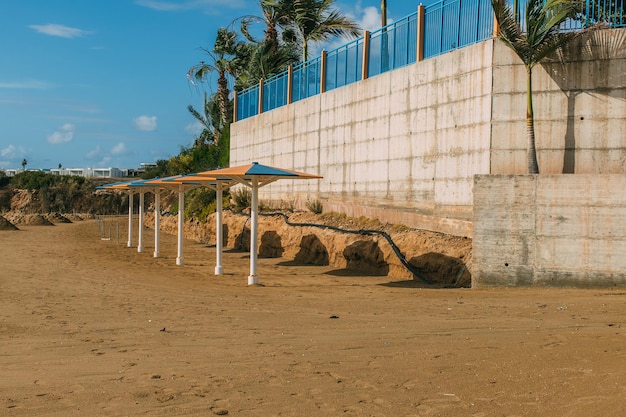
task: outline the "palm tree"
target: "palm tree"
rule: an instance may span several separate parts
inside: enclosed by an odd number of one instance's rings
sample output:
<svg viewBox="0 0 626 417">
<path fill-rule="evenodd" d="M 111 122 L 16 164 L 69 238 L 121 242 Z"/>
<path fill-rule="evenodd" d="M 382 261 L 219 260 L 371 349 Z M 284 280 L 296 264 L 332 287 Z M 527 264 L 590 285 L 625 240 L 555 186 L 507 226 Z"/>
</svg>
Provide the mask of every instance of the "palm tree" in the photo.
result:
<svg viewBox="0 0 626 417">
<path fill-rule="evenodd" d="M 267 79 L 282 72 L 286 71 L 289 65 L 294 64 L 298 62 L 298 53 L 296 49 L 293 45 L 284 45 L 273 51 L 273 47 L 271 43 L 260 43 L 251 45 L 249 61 L 244 71 L 240 74 L 241 82 L 246 87 L 257 83 L 262 79 Z"/>
<path fill-rule="evenodd" d="M 241 17 L 234 21 L 241 20 L 241 32 L 250 43 L 240 45 L 236 52 L 238 73 L 235 85 L 236 90 L 242 89 L 258 83 L 260 79 L 265 79 L 285 71 L 290 64 L 298 63 L 297 45 L 294 41 L 290 25 L 293 7 L 292 0 L 259 0 L 259 4 L 264 17 L 250 15 Z M 255 23 L 265 24 L 264 39 L 256 39 L 250 32 L 250 26 Z M 278 32 L 281 27 L 283 32 Z"/>
<path fill-rule="evenodd" d="M 292 26 L 302 44 L 302 56 L 303 62 L 308 60 L 308 42 L 321 42 L 326 41 L 334 36 L 345 36 L 354 37 L 359 36 L 361 31 L 357 24 L 342 14 L 337 10 L 331 8 L 335 0 L 292 0 L 292 8 L 289 16 L 292 22 Z"/>
<path fill-rule="evenodd" d="M 204 96 L 203 114 L 201 114 L 191 105 L 188 106 L 188 110 L 203 127 L 202 131 L 194 143 L 194 147 L 198 147 L 207 146 L 211 143 L 217 143 L 219 139 L 219 129 L 214 126 L 214 119 L 212 115 L 211 103 L 205 91 Z"/>
<path fill-rule="evenodd" d="M 249 15 L 241 17 L 235 20 L 241 20 L 241 31 L 246 39 L 253 43 L 264 43 L 272 45 L 271 52 L 276 52 L 280 45 L 279 34 L 278 27 L 287 28 L 290 22 L 290 10 L 292 10 L 292 0 L 259 0 L 259 5 L 262 11 L 263 17 Z M 265 25 L 264 34 L 264 39 L 261 41 L 254 38 L 250 31 L 250 26 L 255 23 L 260 23 Z"/>
<path fill-rule="evenodd" d="M 206 80 L 211 74 L 216 73 L 218 77 L 217 81 L 218 87 L 217 92 L 220 111 L 220 121 L 223 127 L 233 119 L 229 109 L 229 101 L 230 91 L 228 87 L 228 80 L 227 75 L 237 76 L 233 63 L 235 59 L 236 51 L 238 45 L 236 33 L 225 28 L 219 28 L 217 34 L 213 50 L 201 48 L 210 58 L 212 62 L 206 64 L 203 60 L 198 64 L 190 68 L 187 74 L 188 79 L 193 83 L 194 80 L 201 82 Z"/>
<path fill-rule="evenodd" d="M 21 164 L 24 172 L 25 170 L 25 169 L 27 165 L 27 163 L 28 163 L 26 159 L 24 158 Z"/>
<path fill-rule="evenodd" d="M 502 0 L 491 0 L 495 16 L 499 26 L 498 36 L 501 41 L 515 52 L 522 61 L 526 69 L 527 75 L 527 110 L 526 119 L 528 146 L 527 150 L 528 166 L 528 173 L 533 174 L 539 173 L 535 140 L 534 117 L 532 98 L 532 68 L 546 57 L 556 51 L 564 45 L 591 28 L 581 31 L 573 31 L 565 32 L 560 30 L 560 25 L 569 18 L 575 17 L 579 9 L 578 4 L 570 0 L 527 0 L 525 13 L 524 30 L 516 20 L 515 11 Z"/>
</svg>

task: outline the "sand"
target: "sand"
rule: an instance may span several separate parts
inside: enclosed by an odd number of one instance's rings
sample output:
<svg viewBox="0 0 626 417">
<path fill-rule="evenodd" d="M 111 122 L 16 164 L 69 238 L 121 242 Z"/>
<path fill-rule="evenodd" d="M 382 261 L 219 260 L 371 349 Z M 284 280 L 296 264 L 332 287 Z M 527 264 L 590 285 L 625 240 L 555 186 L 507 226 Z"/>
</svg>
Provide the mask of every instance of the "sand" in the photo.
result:
<svg viewBox="0 0 626 417">
<path fill-rule="evenodd" d="M 386 277 L 354 276 L 326 267 L 296 265 L 283 259 L 259 259 L 260 286 L 247 287 L 248 253 L 229 251 L 224 256 L 225 275 L 214 277 L 214 248 L 186 241 L 184 266 L 175 266 L 175 236 L 162 237 L 162 258 L 153 259 L 152 233 L 148 230 L 143 254 L 125 246 L 125 236 L 118 241 L 116 232 L 106 241 L 93 219 L 48 227 L 25 225 L 18 231 L 0 231 L 0 335 L 0 416 L 427 416 L 626 416 L 626 290 L 524 289 L 429 289 L 410 281 L 399 281 Z"/>
</svg>

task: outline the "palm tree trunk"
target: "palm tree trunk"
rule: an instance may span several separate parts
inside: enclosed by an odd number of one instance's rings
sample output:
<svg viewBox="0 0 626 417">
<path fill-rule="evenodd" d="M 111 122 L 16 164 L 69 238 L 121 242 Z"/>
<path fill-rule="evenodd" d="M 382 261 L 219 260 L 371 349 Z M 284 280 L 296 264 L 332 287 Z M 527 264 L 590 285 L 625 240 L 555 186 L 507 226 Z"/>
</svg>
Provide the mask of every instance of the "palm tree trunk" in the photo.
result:
<svg viewBox="0 0 626 417">
<path fill-rule="evenodd" d="M 537 158 L 534 124 L 534 117 L 532 97 L 532 67 L 527 66 L 527 114 L 526 118 L 528 146 L 527 150 L 528 166 L 528 174 L 538 174 L 539 170 Z"/>
<path fill-rule="evenodd" d="M 228 107 L 229 97 L 228 82 L 225 75 L 225 71 L 220 71 L 218 79 L 218 91 L 219 97 L 218 99 L 219 103 L 220 115 L 222 124 L 222 128 L 227 125 L 229 120 Z"/>
<path fill-rule="evenodd" d="M 381 34 L 381 45 L 382 49 L 381 54 L 381 72 L 385 72 L 389 70 L 389 58 L 388 35 L 386 29 L 383 29 L 383 31 Z M 387 15 L 386 0 L 381 0 L 381 22 L 383 28 L 387 25 Z"/>
<path fill-rule="evenodd" d="M 308 43 L 306 39 L 305 40 L 304 38 L 302 47 L 303 49 L 303 62 L 309 61 L 308 60 Z"/>
<path fill-rule="evenodd" d="M 387 25 L 387 4 L 386 0 L 381 0 L 381 26 L 383 27 Z"/>
</svg>

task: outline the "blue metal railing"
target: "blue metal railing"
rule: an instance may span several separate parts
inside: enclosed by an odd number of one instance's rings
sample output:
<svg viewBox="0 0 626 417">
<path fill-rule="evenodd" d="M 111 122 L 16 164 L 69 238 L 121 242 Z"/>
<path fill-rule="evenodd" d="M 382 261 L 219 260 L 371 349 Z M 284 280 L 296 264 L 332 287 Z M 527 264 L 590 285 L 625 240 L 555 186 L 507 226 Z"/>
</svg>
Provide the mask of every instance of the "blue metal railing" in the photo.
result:
<svg viewBox="0 0 626 417">
<path fill-rule="evenodd" d="M 417 13 L 414 13 L 371 33 L 370 40 L 368 75 L 373 76 L 417 62 Z"/>
<path fill-rule="evenodd" d="M 586 11 L 585 15 L 587 25 L 599 22 L 605 22 L 611 27 L 626 27 L 626 14 L 624 9 L 626 8 L 626 0 L 586 0 L 585 7 Z"/>
<path fill-rule="evenodd" d="M 263 86 L 263 112 L 268 111 L 287 104 L 288 76 L 288 72 L 283 72 L 264 81 Z"/>
<path fill-rule="evenodd" d="M 241 120 L 258 114 L 259 86 L 260 85 L 256 84 L 238 93 L 237 112 L 237 120 Z"/>
<path fill-rule="evenodd" d="M 316 95 L 320 93 L 321 80 L 321 57 L 317 57 L 313 59 L 297 65 L 293 67 L 292 94 L 292 102 L 294 102 Z"/>
<path fill-rule="evenodd" d="M 494 24 L 493 19 L 493 11 L 490 0 L 444 0 L 439 3 L 426 8 L 424 27 L 424 58 L 428 58 L 482 41 L 492 36 Z"/>
<path fill-rule="evenodd" d="M 375 76 L 416 62 L 418 46 L 418 14 L 414 13 L 371 33 L 368 51 L 364 50 L 365 40 L 361 37 L 327 53 L 324 71 L 326 75 L 322 81 L 322 58 L 317 57 L 293 67 L 291 102 L 295 102 L 321 93 L 323 81 L 326 91 L 362 80 L 364 60 L 363 55 L 367 54 L 367 77 Z M 492 36 L 494 25 L 493 11 L 490 0 L 442 0 L 437 3 L 424 7 L 423 58 L 429 58 L 488 39 Z M 566 22 L 562 29 L 569 30 L 604 21 L 611 27 L 626 27 L 625 0 L 586 0 L 578 19 Z M 263 111 L 270 110 L 287 104 L 288 82 L 287 71 L 263 82 Z M 237 93 L 238 104 L 237 121 L 258 114 L 259 86 L 257 85 Z M 525 1 L 519 0 L 518 13 L 523 18 Z"/>
<path fill-rule="evenodd" d="M 327 52 L 326 59 L 326 91 L 334 89 L 362 80 L 363 48 L 363 38 L 358 38 L 336 49 Z"/>
<path fill-rule="evenodd" d="M 581 2 L 581 8 L 578 16 L 574 19 L 567 19 L 561 26 L 561 30 L 565 31 L 576 30 L 599 23 L 603 23 L 611 28 L 626 27 L 626 0 L 585 0 Z M 516 20 L 525 31 L 525 23 L 524 19 L 526 11 L 526 2 L 521 0 L 517 2 Z M 514 8 L 513 0 L 507 0 Z"/>
</svg>

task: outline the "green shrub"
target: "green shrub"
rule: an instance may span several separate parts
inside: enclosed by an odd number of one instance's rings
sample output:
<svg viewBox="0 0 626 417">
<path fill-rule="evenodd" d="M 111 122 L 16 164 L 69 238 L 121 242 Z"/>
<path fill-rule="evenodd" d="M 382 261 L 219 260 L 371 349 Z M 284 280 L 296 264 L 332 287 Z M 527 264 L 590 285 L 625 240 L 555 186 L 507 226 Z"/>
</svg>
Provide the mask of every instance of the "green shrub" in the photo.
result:
<svg viewBox="0 0 626 417">
<path fill-rule="evenodd" d="M 295 199 L 287 200 L 282 200 L 281 198 L 280 203 L 280 210 L 284 211 L 293 212 L 295 211 L 296 204 L 296 200 Z"/>
<path fill-rule="evenodd" d="M 203 187 L 192 190 L 186 195 L 185 212 L 185 218 L 195 218 L 202 221 L 207 218 L 204 214 L 208 206 L 212 204 L 215 208 L 215 191 Z"/>
<path fill-rule="evenodd" d="M 232 190 L 230 194 L 234 204 L 234 210 L 241 211 L 251 206 L 252 194 L 250 189 L 246 187 L 243 187 Z"/>
<path fill-rule="evenodd" d="M 275 210 L 269 202 L 265 201 L 259 201 L 258 206 L 260 212 L 270 212 Z"/>
<path fill-rule="evenodd" d="M 2 172 L 0 169 L 0 188 L 2 188 L 6 186 L 10 183 L 10 177 L 6 176 L 6 175 L 3 170 Z"/>
<path fill-rule="evenodd" d="M 323 211 L 323 207 L 322 203 L 318 200 L 317 199 L 315 200 L 307 199 L 305 205 L 309 211 L 315 214 L 321 214 Z"/>
</svg>

